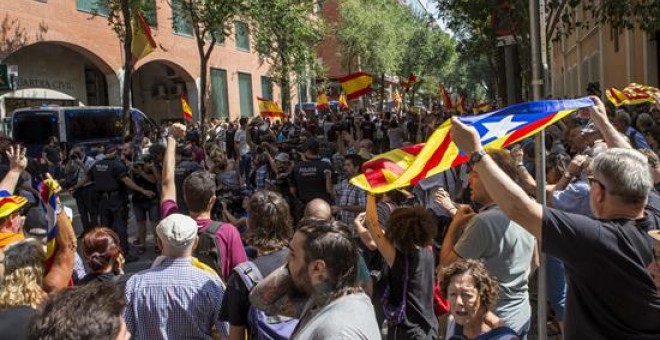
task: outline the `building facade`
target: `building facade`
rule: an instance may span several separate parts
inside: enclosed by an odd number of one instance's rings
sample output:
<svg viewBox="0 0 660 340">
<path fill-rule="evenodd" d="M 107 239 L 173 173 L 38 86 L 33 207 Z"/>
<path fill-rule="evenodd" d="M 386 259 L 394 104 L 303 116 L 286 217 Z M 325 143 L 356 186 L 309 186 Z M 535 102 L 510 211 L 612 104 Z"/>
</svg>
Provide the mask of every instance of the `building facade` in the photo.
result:
<svg viewBox="0 0 660 340">
<path fill-rule="evenodd" d="M 660 76 L 658 66 L 660 55 L 659 46 L 657 42 L 660 37 L 660 32 L 649 34 L 638 29 L 632 30 L 616 30 L 607 25 L 594 25 L 593 23 L 582 28 L 578 27 L 568 36 L 552 42 L 549 46 L 550 50 L 551 76 L 551 94 L 558 97 L 575 97 L 585 95 L 588 83 L 598 82 L 602 91 L 611 87 L 622 88 L 632 82 L 641 83 L 657 87 Z M 588 22 L 591 15 L 588 11 L 579 6 L 575 9 L 563 8 L 563 11 L 573 10 L 576 20 Z M 548 18 L 549 31 L 554 35 L 559 19 L 556 13 L 549 13 Z"/>
<path fill-rule="evenodd" d="M 123 45 L 108 24 L 106 10 L 97 7 L 95 0 L 14 0 L 0 2 L 0 62 L 18 69 L 17 87 L 12 91 L 0 93 L 0 114 L 7 117 L 15 108 L 48 104 L 67 105 L 121 105 L 123 69 Z M 196 120 L 199 115 L 199 94 L 200 62 L 191 24 L 167 0 L 151 0 L 153 10 L 145 14 L 159 48 L 135 64 L 131 85 L 132 105 L 158 122 L 181 119 L 182 115 L 180 96 L 187 93 Z M 252 47 L 250 29 L 246 23 L 236 20 L 231 35 L 215 46 L 209 62 L 209 93 L 207 106 L 211 117 L 225 117 L 252 116 L 258 113 L 256 97 L 277 98 L 280 94 L 269 79 L 267 65 L 261 65 Z"/>
</svg>

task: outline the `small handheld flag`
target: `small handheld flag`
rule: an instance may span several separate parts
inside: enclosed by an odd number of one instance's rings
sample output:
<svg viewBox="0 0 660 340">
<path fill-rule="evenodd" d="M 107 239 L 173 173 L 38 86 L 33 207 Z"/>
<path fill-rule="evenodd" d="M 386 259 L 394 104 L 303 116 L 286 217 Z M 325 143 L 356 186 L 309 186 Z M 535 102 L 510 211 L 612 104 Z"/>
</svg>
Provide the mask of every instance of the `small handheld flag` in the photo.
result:
<svg viewBox="0 0 660 340">
<path fill-rule="evenodd" d="M 450 95 L 442 84 L 440 84 L 438 88 L 439 92 L 442 97 L 445 109 L 450 110 L 454 108 L 451 97 Z"/>
<path fill-rule="evenodd" d="M 182 94 L 181 98 L 182 110 L 183 116 L 186 121 L 191 121 L 193 117 L 193 114 L 191 106 L 189 104 L 187 96 L 184 94 Z"/>
<path fill-rule="evenodd" d="M 349 110 L 349 106 L 346 97 L 346 95 L 342 93 L 339 98 L 339 103 L 340 111 L 344 111 Z"/>
<path fill-rule="evenodd" d="M 329 108 L 329 101 L 327 96 L 324 91 L 319 91 L 317 97 L 317 102 L 316 107 L 317 105 L 317 110 L 321 111 L 324 110 L 328 110 Z"/>
</svg>

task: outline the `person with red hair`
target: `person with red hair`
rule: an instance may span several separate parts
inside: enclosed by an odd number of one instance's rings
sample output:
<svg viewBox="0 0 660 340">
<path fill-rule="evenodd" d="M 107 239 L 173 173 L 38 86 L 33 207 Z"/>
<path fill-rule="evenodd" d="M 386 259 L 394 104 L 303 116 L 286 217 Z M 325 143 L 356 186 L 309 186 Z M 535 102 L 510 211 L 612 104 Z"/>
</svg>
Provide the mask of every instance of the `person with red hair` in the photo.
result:
<svg viewBox="0 0 660 340">
<path fill-rule="evenodd" d="M 121 249 L 118 235 L 109 228 L 101 227 L 90 230 L 84 237 L 82 243 L 82 254 L 86 265 L 89 269 L 89 273 L 80 281 L 80 285 L 92 282 L 124 282 L 122 278 L 124 274 L 123 267 L 125 261 Z"/>
</svg>

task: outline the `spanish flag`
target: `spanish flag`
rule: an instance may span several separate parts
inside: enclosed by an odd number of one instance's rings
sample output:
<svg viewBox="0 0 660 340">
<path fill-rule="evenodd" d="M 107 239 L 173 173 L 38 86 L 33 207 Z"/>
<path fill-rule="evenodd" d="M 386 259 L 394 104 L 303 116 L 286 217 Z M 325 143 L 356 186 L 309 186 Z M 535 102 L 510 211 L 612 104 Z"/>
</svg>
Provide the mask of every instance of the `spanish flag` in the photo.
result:
<svg viewBox="0 0 660 340">
<path fill-rule="evenodd" d="M 459 114 L 463 114 L 467 112 L 465 98 L 463 94 L 459 94 L 457 99 L 456 108 L 456 109 Z"/>
<path fill-rule="evenodd" d="M 416 184 L 423 179 L 429 177 L 466 162 L 469 156 L 461 152 L 453 142 L 450 134 L 451 120 L 446 120 L 431 136 L 427 142 L 392 150 L 376 156 L 362 166 L 360 174 L 352 178 L 350 182 L 354 185 L 373 194 L 382 193 Z M 476 116 L 467 116 L 459 118 L 462 122 L 475 128 L 480 135 L 481 143 L 484 148 L 503 148 L 535 134 L 550 125 L 565 117 L 576 110 L 593 106 L 593 102 L 589 97 L 575 100 L 555 100 L 531 102 L 515 105 L 489 113 Z"/>
<path fill-rule="evenodd" d="M 284 113 L 280 106 L 275 102 L 271 100 L 266 99 L 257 97 L 259 110 L 260 114 L 263 118 L 271 118 L 276 120 L 280 120 L 284 118 Z"/>
<path fill-rule="evenodd" d="M 442 84 L 440 84 L 438 88 L 438 90 L 443 99 L 444 107 L 446 110 L 450 110 L 454 108 L 451 97 L 450 95 Z"/>
<path fill-rule="evenodd" d="M 622 90 L 619 90 L 615 88 L 610 88 L 606 90 L 606 95 L 610 101 L 617 107 L 624 105 L 637 105 L 647 103 L 654 103 L 656 102 L 653 94 L 660 94 L 660 90 L 656 88 L 644 85 L 632 83 Z"/>
<path fill-rule="evenodd" d="M 191 107 L 189 104 L 187 96 L 184 94 L 182 94 L 181 98 L 182 110 L 183 116 L 186 121 L 191 121 L 193 117 L 193 112 Z"/>
<path fill-rule="evenodd" d="M 153 37 L 149 26 L 141 12 L 137 11 L 133 18 L 132 29 L 132 36 L 131 51 L 133 58 L 133 63 L 135 63 L 155 50 L 157 45 Z"/>
<path fill-rule="evenodd" d="M 352 100 L 358 98 L 363 95 L 371 92 L 371 86 L 373 81 L 373 77 L 366 73 L 362 72 L 358 72 L 346 76 L 340 79 L 340 82 L 343 90 L 346 95 L 348 100 Z"/>
<path fill-rule="evenodd" d="M 345 111 L 349 109 L 349 106 L 346 97 L 346 95 L 342 93 L 339 98 L 339 106 L 341 111 Z"/>
<path fill-rule="evenodd" d="M 324 91 L 319 91 L 317 97 L 317 102 L 316 106 L 318 111 L 325 110 L 329 110 L 329 103 L 328 98 Z"/>
</svg>

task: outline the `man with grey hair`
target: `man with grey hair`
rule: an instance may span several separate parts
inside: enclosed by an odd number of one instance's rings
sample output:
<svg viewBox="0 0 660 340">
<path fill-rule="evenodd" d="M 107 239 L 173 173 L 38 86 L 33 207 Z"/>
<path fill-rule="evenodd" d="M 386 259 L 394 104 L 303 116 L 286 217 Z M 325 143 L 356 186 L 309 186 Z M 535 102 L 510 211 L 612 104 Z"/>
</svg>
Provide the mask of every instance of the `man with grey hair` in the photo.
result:
<svg viewBox="0 0 660 340">
<path fill-rule="evenodd" d="M 197 222 L 190 217 L 176 213 L 168 216 L 161 221 L 156 228 L 158 243 L 162 250 L 162 256 L 157 259 L 151 268 L 135 274 L 127 281 L 125 290 L 126 298 L 126 309 L 123 315 L 128 329 L 135 339 L 213 339 L 214 328 L 223 337 L 228 336 L 228 325 L 220 320 L 220 308 L 225 291 L 224 285 L 219 278 L 194 266 L 192 253 L 198 242 L 197 229 Z"/>
<path fill-rule="evenodd" d="M 595 218 L 560 211 L 542 206 L 529 197 L 519 186 L 511 184 L 508 177 L 482 149 L 478 133 L 453 117 L 451 137 L 462 151 L 470 155 L 470 162 L 487 191 L 505 214 L 539 239 L 543 251 L 564 261 L 568 281 L 568 292 L 564 339 L 598 338 L 625 339 L 660 339 L 660 297 L 650 271 L 654 261 L 653 240 L 646 232 L 660 227 L 660 197 L 651 191 L 652 183 L 645 157 L 632 149 L 608 120 L 603 103 L 596 97 L 592 97 L 595 103 L 591 117 L 610 148 L 597 156 L 593 161 L 589 178 L 591 207 Z"/>
</svg>

